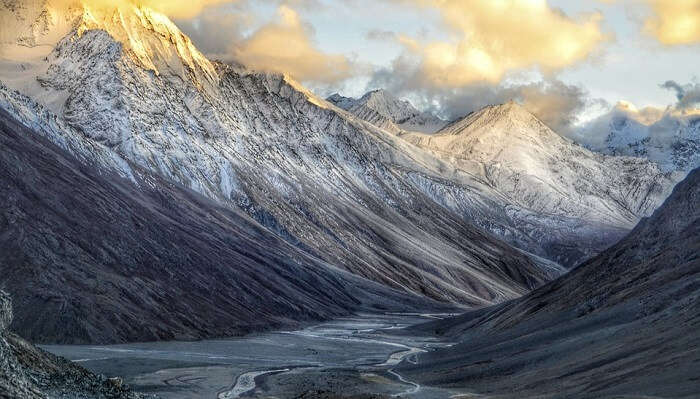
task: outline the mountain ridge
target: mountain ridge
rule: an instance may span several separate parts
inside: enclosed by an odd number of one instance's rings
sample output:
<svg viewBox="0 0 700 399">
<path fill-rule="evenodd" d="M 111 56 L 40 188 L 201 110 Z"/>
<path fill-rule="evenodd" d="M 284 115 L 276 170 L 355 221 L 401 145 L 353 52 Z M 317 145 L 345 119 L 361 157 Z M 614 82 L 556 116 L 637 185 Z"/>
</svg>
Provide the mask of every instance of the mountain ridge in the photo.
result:
<svg viewBox="0 0 700 399">
<path fill-rule="evenodd" d="M 329 96 L 326 100 L 342 109 L 347 111 L 360 118 L 396 134 L 400 134 L 405 131 L 417 131 L 425 133 L 435 132 L 448 123 L 431 113 L 418 111 L 409 101 L 398 99 L 383 89 L 377 89 L 368 92 L 356 99 L 342 96 L 337 93 Z"/>
<path fill-rule="evenodd" d="M 661 200 L 667 196 L 674 183 L 682 178 L 681 174 L 665 172 L 653 163 L 639 158 L 606 156 L 594 153 L 557 134 L 523 107 L 513 101 L 502 105 L 489 106 L 455 121 L 434 134 L 409 133 L 401 137 L 418 146 L 431 151 L 461 168 L 482 176 L 490 186 L 505 194 L 512 202 L 539 212 L 576 217 L 583 221 L 594 222 L 630 230 L 642 216 L 650 214 Z"/>
</svg>

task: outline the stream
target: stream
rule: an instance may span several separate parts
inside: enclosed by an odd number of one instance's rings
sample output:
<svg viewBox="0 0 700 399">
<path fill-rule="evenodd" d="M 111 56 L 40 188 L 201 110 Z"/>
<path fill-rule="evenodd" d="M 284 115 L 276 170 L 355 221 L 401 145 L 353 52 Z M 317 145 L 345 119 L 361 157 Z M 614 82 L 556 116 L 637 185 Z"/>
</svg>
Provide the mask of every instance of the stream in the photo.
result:
<svg viewBox="0 0 700 399">
<path fill-rule="evenodd" d="M 99 346 L 95 345 L 56 345 L 42 346 L 45 350 L 77 362 L 94 372 L 108 376 L 120 376 L 136 391 L 155 394 L 164 399 L 195 398 L 229 399 L 264 396 L 272 396 L 280 398 L 300 396 L 306 392 L 327 392 L 345 395 L 370 393 L 388 397 L 442 398 L 458 397 L 462 392 L 421 386 L 399 374 L 394 367 L 403 361 L 415 363 L 420 361 L 420 353 L 451 345 L 431 336 L 416 336 L 393 333 L 408 326 L 449 315 L 423 314 L 366 314 L 338 319 L 295 331 L 280 331 L 249 335 L 238 338 L 189 342 L 176 341 Z"/>
</svg>

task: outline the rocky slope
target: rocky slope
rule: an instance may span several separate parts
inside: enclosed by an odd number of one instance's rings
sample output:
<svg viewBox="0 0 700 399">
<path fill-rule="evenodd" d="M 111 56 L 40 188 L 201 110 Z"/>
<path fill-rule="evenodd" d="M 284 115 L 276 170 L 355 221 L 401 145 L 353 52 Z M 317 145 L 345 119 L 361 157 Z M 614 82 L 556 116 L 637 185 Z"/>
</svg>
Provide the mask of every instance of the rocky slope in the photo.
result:
<svg viewBox="0 0 700 399">
<path fill-rule="evenodd" d="M 542 246 L 536 253 L 552 258 L 566 265 L 573 265 L 609 245 L 634 226 L 641 217 L 649 215 L 666 196 L 682 174 L 665 173 L 654 163 L 637 158 L 604 156 L 592 152 L 557 134 L 518 104 L 511 102 L 503 105 L 487 107 L 451 124 L 435 134 L 429 135 L 410 133 L 402 137 L 422 148 L 433 151 L 459 168 L 477 176 L 506 197 L 508 202 L 541 215 L 551 215 L 569 218 L 569 228 L 578 233 L 557 244 Z M 568 245 L 574 248 L 579 247 L 581 252 L 569 250 Z"/>
<path fill-rule="evenodd" d="M 92 168 L 0 112 L 0 167 L 3 171 L 0 188 L 0 262 L 2 287 L 13 295 L 18 313 L 12 325 L 13 330 L 36 343 L 105 343 L 230 336 L 265 329 L 321 320 L 357 311 L 396 310 L 434 307 L 429 301 L 395 291 L 339 270 L 289 244 L 241 212 L 218 204 L 190 190 L 137 167 L 131 167 L 133 182 L 120 177 L 113 172 Z"/>
<path fill-rule="evenodd" d="M 378 89 L 367 93 L 358 99 L 345 97 L 336 93 L 327 98 L 327 101 L 342 109 L 347 111 L 362 119 L 396 134 L 408 131 L 413 131 L 425 133 L 433 133 L 445 126 L 447 122 L 430 113 L 418 111 L 410 102 L 398 99 L 384 90 Z"/>
<path fill-rule="evenodd" d="M 107 379 L 95 375 L 73 363 L 40 350 L 12 333 L 8 329 L 13 317 L 12 306 L 10 296 L 0 290 L 0 397 L 15 399 L 37 399 L 54 398 L 77 399 L 101 399 L 105 398 L 120 399 L 136 399 L 144 397 L 132 392 L 117 379 Z"/>
<path fill-rule="evenodd" d="M 675 188 L 669 199 L 649 218 L 645 219 L 621 242 L 564 276 L 517 300 L 452 319 L 424 325 L 420 329 L 454 337 L 463 342 L 452 348 L 420 356 L 419 365 L 403 364 L 402 373 L 425 383 L 466 387 L 489 396 L 502 397 L 674 397 L 697 397 L 700 393 L 698 367 L 700 360 L 700 309 L 697 305 L 700 296 L 700 170 L 696 170 Z"/>
<path fill-rule="evenodd" d="M 409 293 L 471 305 L 485 305 L 516 297 L 560 273 L 556 265 L 532 259 L 474 226 L 464 215 L 472 210 L 467 204 L 489 202 L 489 198 L 471 198 L 470 193 L 479 190 L 465 176 L 446 180 L 445 164 L 395 137 L 322 101 L 285 76 L 255 72 L 207 61 L 169 19 L 146 9 L 126 7 L 108 14 L 84 11 L 75 20 L 75 27 L 44 58 L 19 62 L 9 57 L 2 60 L 3 68 L 13 71 L 0 93 L 0 104 L 19 120 L 97 169 L 117 170 L 121 176 L 140 184 L 135 168 L 175 181 L 227 207 L 239 209 L 301 251 L 360 276 Z M 494 207 L 472 213 L 493 213 Z M 464 197 L 457 204 L 451 196 Z"/>
</svg>

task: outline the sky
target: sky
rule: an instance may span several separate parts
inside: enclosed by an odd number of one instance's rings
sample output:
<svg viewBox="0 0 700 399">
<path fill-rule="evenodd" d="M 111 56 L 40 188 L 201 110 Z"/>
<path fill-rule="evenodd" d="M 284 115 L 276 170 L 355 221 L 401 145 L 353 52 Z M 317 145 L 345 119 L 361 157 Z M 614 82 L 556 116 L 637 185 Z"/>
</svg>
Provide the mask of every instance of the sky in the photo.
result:
<svg viewBox="0 0 700 399">
<path fill-rule="evenodd" d="M 409 99 L 419 108 L 435 112 L 447 119 L 455 118 L 487 105 L 516 99 L 557 130 L 573 129 L 621 104 L 635 111 L 656 110 L 660 113 L 698 108 L 700 99 L 700 0 L 196 0 L 187 2 L 160 0 L 133 0 L 157 8 L 174 18 L 176 22 L 210 58 L 238 62 L 253 68 L 288 73 L 323 97 L 336 92 L 356 98 L 371 89 L 384 88 L 398 96 Z"/>
</svg>

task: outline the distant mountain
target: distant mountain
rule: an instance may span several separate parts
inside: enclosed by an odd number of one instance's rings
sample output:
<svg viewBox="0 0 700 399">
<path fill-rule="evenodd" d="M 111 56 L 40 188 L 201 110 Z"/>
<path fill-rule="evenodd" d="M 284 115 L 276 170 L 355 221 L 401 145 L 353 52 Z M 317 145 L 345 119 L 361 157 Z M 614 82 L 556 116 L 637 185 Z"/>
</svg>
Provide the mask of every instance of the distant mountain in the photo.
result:
<svg viewBox="0 0 700 399">
<path fill-rule="evenodd" d="M 606 154 L 634 156 L 648 159 L 660 164 L 663 169 L 670 170 L 689 171 L 700 166 L 700 114 L 694 113 L 665 112 L 662 116 L 648 120 L 643 119 L 636 110 L 625 104 L 618 104 L 612 111 L 587 125 L 580 131 L 571 137 L 593 150 Z"/>
<path fill-rule="evenodd" d="M 463 342 L 451 348 L 422 355 L 416 364 L 403 363 L 401 374 L 421 383 L 466 387 L 479 393 L 501 397 L 568 397 L 695 397 L 699 394 L 700 330 L 700 243 L 700 169 L 696 169 L 675 188 L 671 196 L 650 218 L 646 218 L 622 241 L 571 272 L 519 299 L 452 319 L 426 324 L 419 329 L 450 336 Z"/>
<path fill-rule="evenodd" d="M 74 29 L 51 46 L 46 37 L 56 38 L 64 25 L 49 23 L 39 31 L 35 46 L 17 42 L 3 43 L 0 64 L 4 72 L 0 89 L 0 106 L 30 129 L 20 135 L 44 137 L 81 163 L 92 181 L 71 174 L 71 186 L 95 191 L 61 192 L 51 173 L 39 185 L 19 179 L 21 190 L 41 190 L 32 195 L 80 205 L 66 209 L 71 218 L 40 207 L 42 218 L 56 220 L 52 234 L 58 242 L 85 242 L 79 230 L 64 230 L 61 224 L 76 220 L 77 225 L 99 229 L 88 237 L 107 235 L 101 244 L 80 244 L 77 248 L 105 245 L 96 262 L 70 263 L 68 255 L 43 242 L 7 242 L 19 256 L 27 256 L 31 266 L 0 276 L 0 282 L 10 287 L 22 315 L 29 309 L 46 309 L 45 318 L 15 321 L 18 329 L 34 340 L 108 342 L 124 340 L 218 336 L 336 314 L 373 301 L 359 294 L 391 298 L 398 289 L 407 298 L 423 297 L 470 306 L 485 306 L 518 296 L 562 273 L 561 267 L 508 245 L 476 225 L 465 213 L 492 214 L 500 211 L 477 192 L 476 183 L 444 173 L 445 163 L 316 97 L 288 77 L 208 61 L 168 18 L 145 8 L 124 6 L 118 10 L 70 8 L 67 16 L 51 11 L 48 2 L 11 2 L 17 21 L 35 21 L 30 15 L 51 15 L 50 21 L 72 20 Z M 126 312 L 117 321 L 98 318 L 100 306 L 80 307 L 64 298 L 81 298 Z M 41 247 L 60 267 L 43 277 L 32 272 L 41 264 L 30 248 Z M 86 281 L 102 281 L 114 263 L 119 265 L 109 287 L 84 283 L 76 275 L 85 275 Z M 100 211 L 125 224 L 114 231 L 97 222 Z M 208 309 L 199 320 L 184 321 L 187 306 Z M 135 290 L 148 297 L 117 295 L 121 290 L 132 292 L 129 274 L 140 276 Z M 66 314 L 72 326 L 58 331 L 61 314 Z M 446 206 L 447 192 L 465 200 Z M 122 177 L 117 188 L 100 176 Z M 87 198 L 110 198 L 91 207 Z M 144 324 L 134 329 L 132 310 Z M 172 290 L 190 293 L 173 301 Z M 15 258 L 0 263 L 3 269 L 11 269 Z M 65 303 L 72 312 L 51 311 Z M 122 261 L 132 250 L 142 255 Z M 347 271 L 358 277 L 347 281 Z M 116 217 L 123 212 L 135 219 Z M 27 152 L 23 163 L 34 158 Z M 382 285 L 368 286 L 366 279 Z M 112 249 L 110 242 L 123 243 Z M 307 300 L 326 302 L 312 305 Z"/>
<path fill-rule="evenodd" d="M 643 216 L 650 214 L 668 194 L 670 189 L 682 174 L 670 174 L 663 171 L 654 163 L 637 158 L 605 156 L 592 152 L 557 134 L 519 104 L 511 103 L 487 107 L 452 123 L 435 134 L 408 133 L 401 137 L 421 148 L 432 151 L 457 167 L 486 181 L 489 186 L 508 198 L 509 202 L 543 215 L 564 216 L 578 220 L 577 226 L 596 225 L 600 227 L 579 231 L 579 239 L 584 241 L 593 240 L 604 230 L 615 236 L 614 229 L 630 229 Z M 549 248 L 559 252 L 555 259 L 570 266 L 595 251 L 587 252 L 577 259 L 569 258 L 565 248 Z"/>
<path fill-rule="evenodd" d="M 393 133 L 398 133 L 402 131 L 413 131 L 425 133 L 434 133 L 449 123 L 432 114 L 418 111 L 411 103 L 405 100 L 400 100 L 383 89 L 379 89 L 367 93 L 358 99 L 344 97 L 336 93 L 326 99 L 338 107 L 347 111 L 362 119 L 374 124 Z"/>
</svg>

